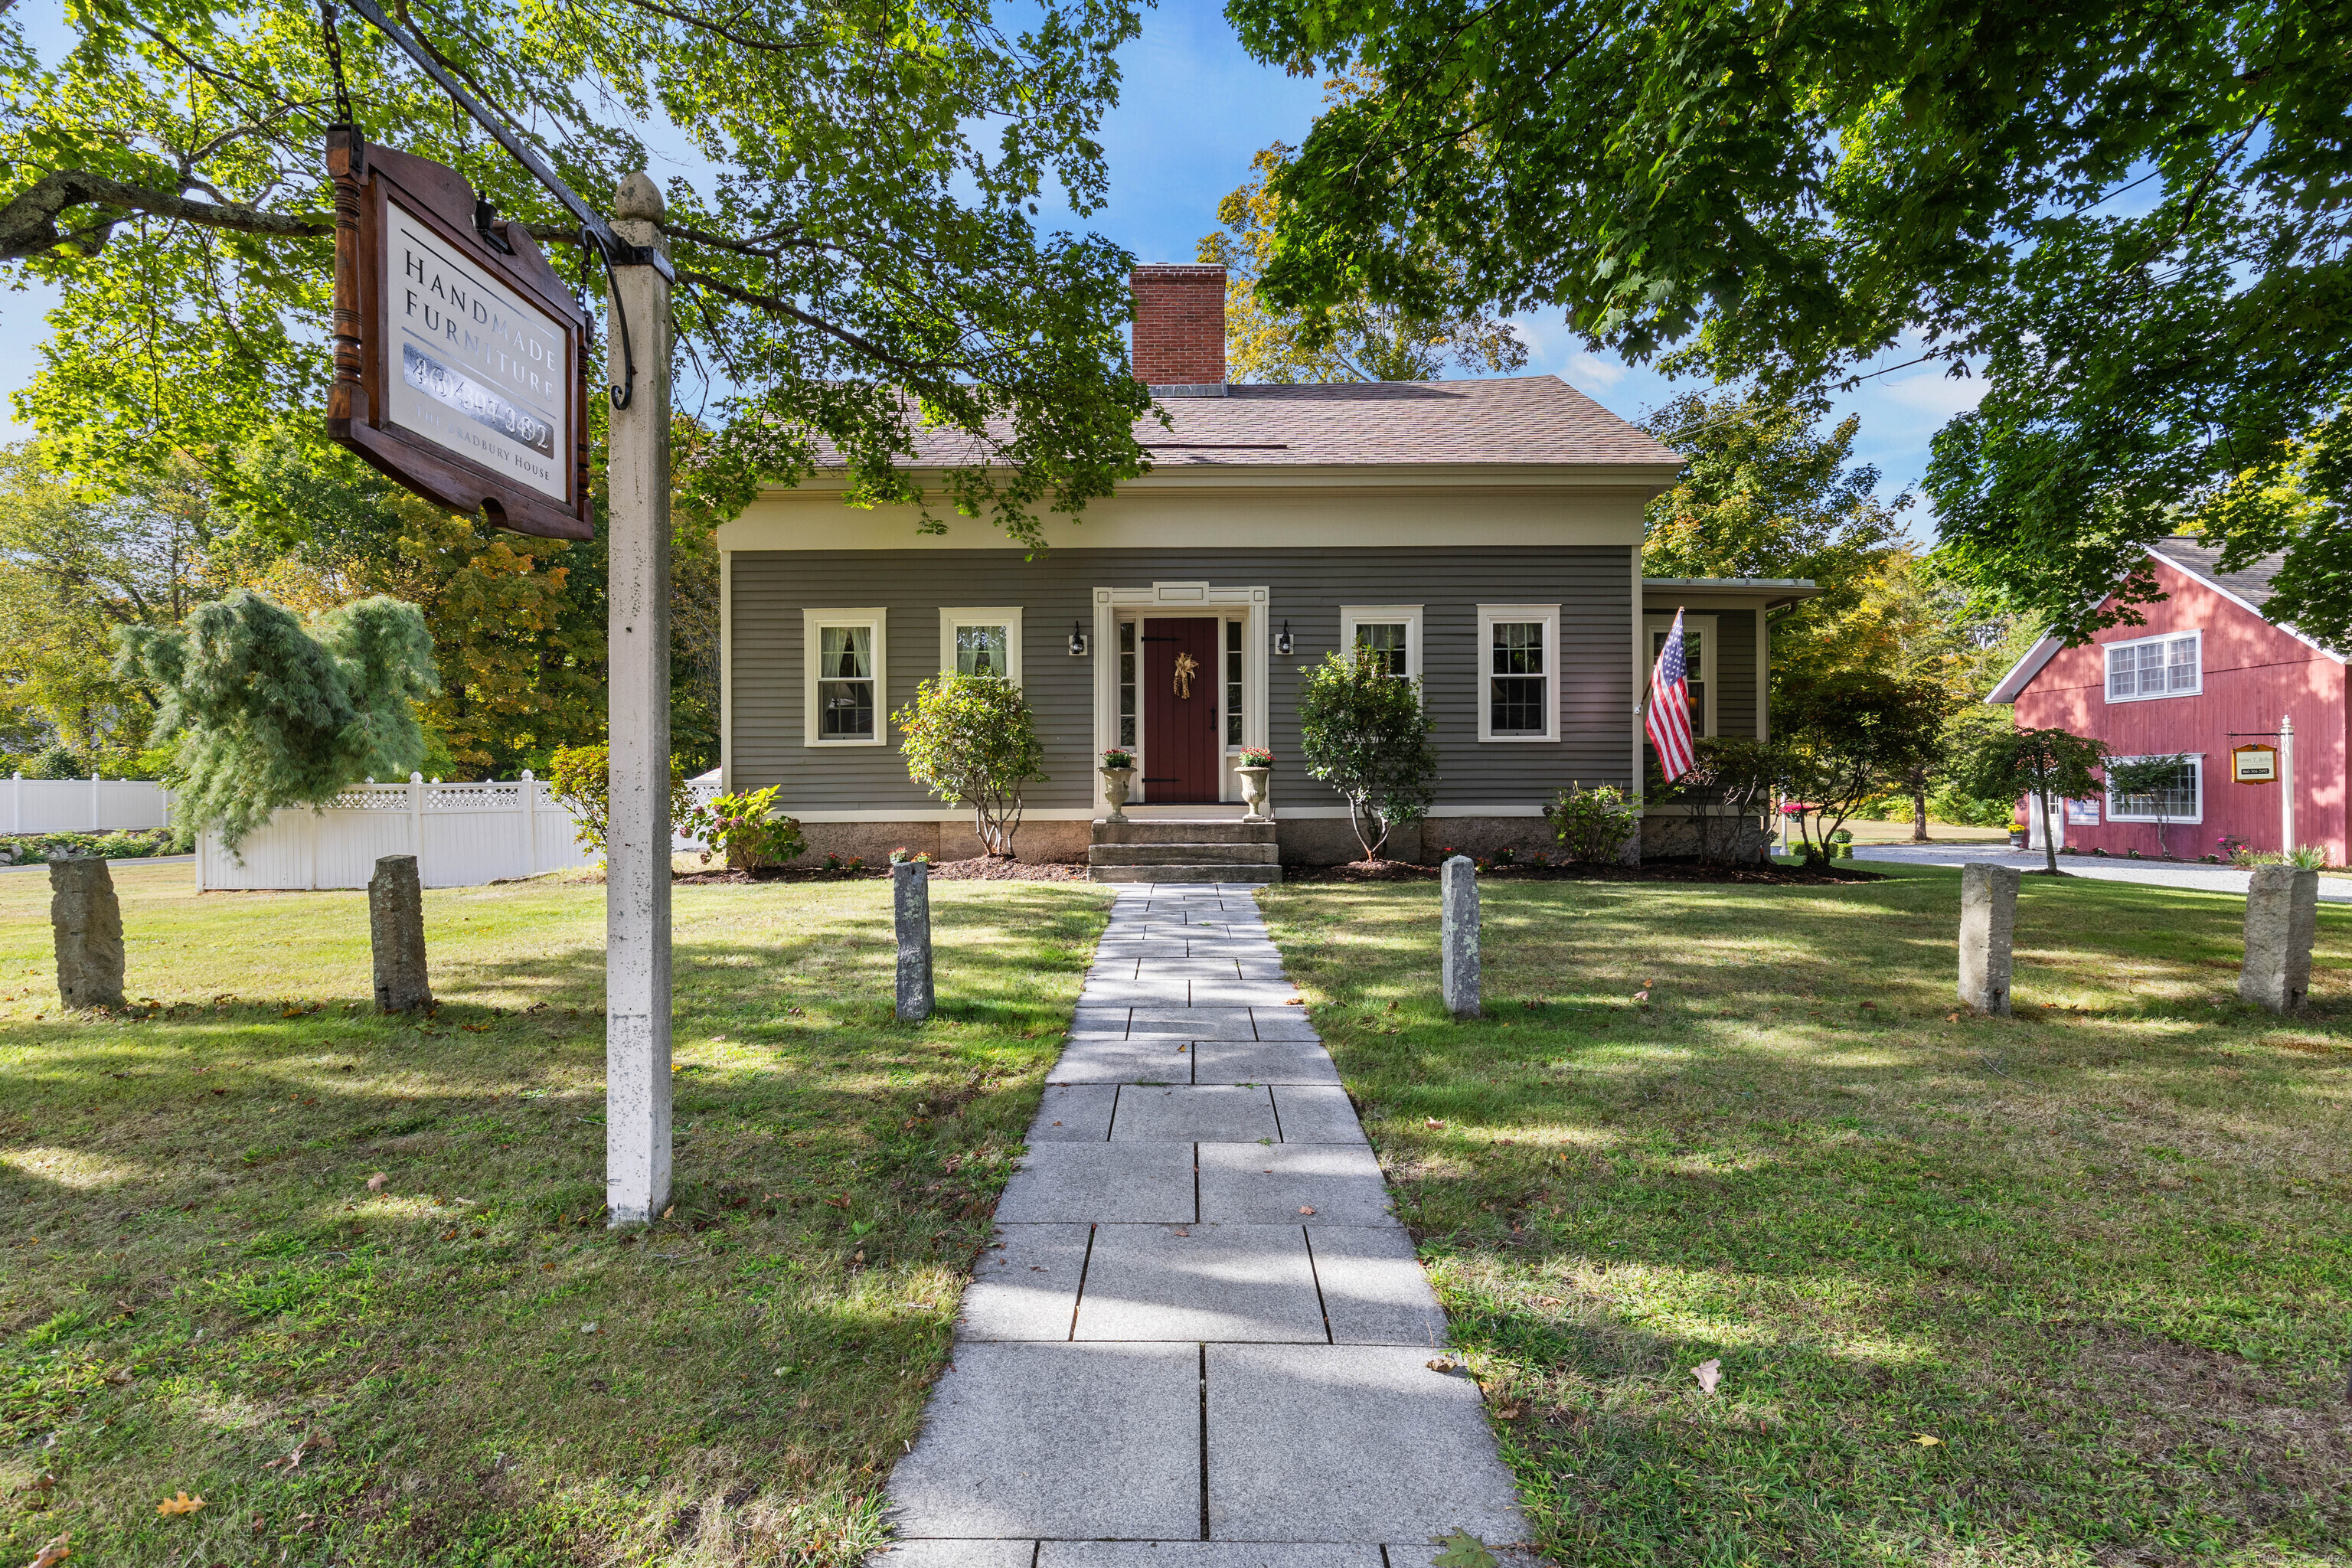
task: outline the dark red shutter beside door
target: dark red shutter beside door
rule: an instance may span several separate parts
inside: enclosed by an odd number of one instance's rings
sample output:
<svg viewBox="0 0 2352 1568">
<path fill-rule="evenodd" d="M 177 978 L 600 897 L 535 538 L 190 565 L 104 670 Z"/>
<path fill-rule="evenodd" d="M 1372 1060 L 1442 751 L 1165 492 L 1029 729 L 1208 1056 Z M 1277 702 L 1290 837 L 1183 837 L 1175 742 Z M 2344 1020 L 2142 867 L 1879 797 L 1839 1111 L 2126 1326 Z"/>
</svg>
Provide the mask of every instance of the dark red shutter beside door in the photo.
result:
<svg viewBox="0 0 2352 1568">
<path fill-rule="evenodd" d="M 1221 799 L 1223 752 L 1217 731 L 1217 696 L 1219 678 L 1218 621 L 1211 617 L 1175 617 L 1143 621 L 1143 801 L 1152 804 L 1213 804 Z M 1192 664 L 1188 696 L 1179 696 L 1176 676 L 1180 655 L 1189 655 Z"/>
</svg>

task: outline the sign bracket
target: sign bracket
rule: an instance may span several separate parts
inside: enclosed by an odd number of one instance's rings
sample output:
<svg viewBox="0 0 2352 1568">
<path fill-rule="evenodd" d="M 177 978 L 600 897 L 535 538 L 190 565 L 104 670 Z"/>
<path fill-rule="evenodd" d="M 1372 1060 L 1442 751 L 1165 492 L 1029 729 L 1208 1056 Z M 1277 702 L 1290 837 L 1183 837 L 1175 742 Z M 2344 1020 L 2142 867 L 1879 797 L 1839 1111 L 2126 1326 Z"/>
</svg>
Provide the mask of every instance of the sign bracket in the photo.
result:
<svg viewBox="0 0 2352 1568">
<path fill-rule="evenodd" d="M 551 168 L 542 157 L 501 117 L 481 103 L 424 45 L 399 26 L 372 0 L 346 0 L 358 14 L 399 47 L 553 195 L 580 226 L 582 244 L 600 256 L 610 279 L 614 268 L 622 266 L 651 266 L 667 283 L 675 283 L 675 269 L 659 247 L 626 242 Z M 620 318 L 624 381 L 608 388 L 614 407 L 625 409 L 634 395 L 635 373 L 630 331 L 624 313 Z M 477 226 L 488 231 L 487 216 L 477 210 Z M 618 310 L 618 291 L 612 296 Z"/>
</svg>

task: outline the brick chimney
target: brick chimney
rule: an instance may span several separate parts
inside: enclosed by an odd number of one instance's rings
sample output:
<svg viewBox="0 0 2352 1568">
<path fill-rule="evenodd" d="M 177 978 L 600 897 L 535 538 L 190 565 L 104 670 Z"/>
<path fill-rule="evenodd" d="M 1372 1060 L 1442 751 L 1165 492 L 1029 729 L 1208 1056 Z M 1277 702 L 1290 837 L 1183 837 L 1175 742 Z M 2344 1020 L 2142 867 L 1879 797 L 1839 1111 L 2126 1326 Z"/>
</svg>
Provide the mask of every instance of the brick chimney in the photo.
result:
<svg viewBox="0 0 2352 1568">
<path fill-rule="evenodd" d="M 1225 266 L 1163 264 L 1137 267 L 1130 278 L 1135 310 L 1131 353 L 1133 374 L 1162 396 L 1223 396 L 1225 384 L 1225 311 L 1227 272 Z"/>
</svg>

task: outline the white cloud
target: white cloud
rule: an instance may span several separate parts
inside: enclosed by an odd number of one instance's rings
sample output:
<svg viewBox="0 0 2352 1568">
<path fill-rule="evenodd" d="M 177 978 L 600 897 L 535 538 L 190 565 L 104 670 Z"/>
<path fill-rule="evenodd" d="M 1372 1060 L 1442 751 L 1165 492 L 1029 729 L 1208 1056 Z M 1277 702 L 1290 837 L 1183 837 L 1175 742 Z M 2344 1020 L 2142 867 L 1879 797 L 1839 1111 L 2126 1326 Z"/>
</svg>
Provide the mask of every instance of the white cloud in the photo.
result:
<svg viewBox="0 0 2352 1568">
<path fill-rule="evenodd" d="M 1570 358 L 1567 372 L 1569 379 L 1581 386 L 1594 386 L 1605 391 L 1617 385 L 1628 374 L 1628 367 L 1619 361 L 1580 351 Z"/>
<path fill-rule="evenodd" d="M 1982 394 L 1982 384 L 1977 377 L 1950 377 L 1939 371 L 1927 371 L 1909 376 L 1886 381 L 1878 387 L 1877 397 L 1934 417 L 1938 423 L 1976 407 Z"/>
</svg>

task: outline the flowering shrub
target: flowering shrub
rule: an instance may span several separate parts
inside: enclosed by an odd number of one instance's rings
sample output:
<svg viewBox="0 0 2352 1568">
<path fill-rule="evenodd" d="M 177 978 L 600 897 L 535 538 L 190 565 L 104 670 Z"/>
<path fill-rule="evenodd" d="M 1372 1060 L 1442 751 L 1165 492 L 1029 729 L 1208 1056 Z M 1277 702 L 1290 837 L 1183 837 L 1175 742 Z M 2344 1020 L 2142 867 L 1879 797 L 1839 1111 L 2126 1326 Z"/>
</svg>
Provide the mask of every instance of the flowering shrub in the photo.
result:
<svg viewBox="0 0 2352 1568">
<path fill-rule="evenodd" d="M 933 863 L 933 857 L 929 851 L 912 851 L 902 846 L 894 848 L 889 855 L 889 862 L 893 865 L 913 863 L 928 866 Z"/>
<path fill-rule="evenodd" d="M 706 865 L 715 853 L 732 869 L 750 871 L 784 864 L 804 854 L 806 844 L 798 821 L 774 813 L 780 785 L 748 794 L 719 795 L 693 805 L 684 816 L 687 833 L 708 846 L 701 858 Z"/>
<path fill-rule="evenodd" d="M 824 856 L 821 869 L 824 874 L 832 876 L 852 876 L 863 871 L 866 867 L 862 857 L 853 856 L 845 858 L 835 852 L 829 852 Z"/>
</svg>

